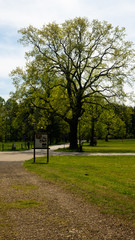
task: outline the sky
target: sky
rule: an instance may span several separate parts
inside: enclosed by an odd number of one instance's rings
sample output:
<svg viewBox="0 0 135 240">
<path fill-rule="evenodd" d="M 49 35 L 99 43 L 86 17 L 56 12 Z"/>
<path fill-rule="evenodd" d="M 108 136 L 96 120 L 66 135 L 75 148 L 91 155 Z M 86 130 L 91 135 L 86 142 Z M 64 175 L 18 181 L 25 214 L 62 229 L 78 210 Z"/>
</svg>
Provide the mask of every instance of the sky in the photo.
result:
<svg viewBox="0 0 135 240">
<path fill-rule="evenodd" d="M 25 67 L 25 52 L 27 49 L 22 46 L 18 41 L 21 36 L 18 32 L 18 30 L 24 27 L 28 27 L 30 25 L 40 28 L 44 25 L 54 21 L 58 23 L 61 23 L 68 19 L 72 19 L 76 17 L 87 17 L 91 22 L 94 18 L 102 21 L 106 20 L 114 26 L 126 27 L 127 40 L 135 42 L 135 0 L 13 0 L 0 0 L 0 96 L 7 100 L 10 96 L 10 92 L 15 90 L 13 85 L 12 80 L 9 75 L 11 71 L 17 67 Z M 130 92 L 132 90 L 126 86 L 125 89 Z M 135 87 L 131 89 L 134 91 Z"/>
</svg>

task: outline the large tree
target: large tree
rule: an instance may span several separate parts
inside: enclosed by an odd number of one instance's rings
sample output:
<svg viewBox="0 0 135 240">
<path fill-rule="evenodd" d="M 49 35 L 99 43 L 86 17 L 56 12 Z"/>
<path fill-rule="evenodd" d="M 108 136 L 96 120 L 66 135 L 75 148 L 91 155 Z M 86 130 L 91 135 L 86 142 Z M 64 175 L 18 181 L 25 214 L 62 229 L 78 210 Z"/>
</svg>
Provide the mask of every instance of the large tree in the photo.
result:
<svg viewBox="0 0 135 240">
<path fill-rule="evenodd" d="M 26 46 L 28 46 L 28 51 L 26 54 L 26 58 L 27 62 L 25 71 L 19 68 L 11 72 L 17 89 L 16 94 L 20 97 L 24 96 L 30 99 L 34 106 L 51 111 L 66 121 L 70 127 L 70 148 L 77 148 L 77 130 L 78 120 L 82 115 L 84 111 L 84 103 L 91 95 L 96 94 L 105 100 L 119 98 L 124 95 L 123 88 L 125 82 L 131 81 L 131 70 L 133 70 L 134 52 L 132 48 L 132 43 L 125 40 L 125 28 L 114 27 L 106 22 L 101 22 L 97 20 L 90 22 L 85 18 L 74 18 L 76 19 L 66 21 L 61 25 L 53 23 L 43 26 L 41 30 L 30 26 L 19 31 L 22 35 L 21 42 Z"/>
</svg>

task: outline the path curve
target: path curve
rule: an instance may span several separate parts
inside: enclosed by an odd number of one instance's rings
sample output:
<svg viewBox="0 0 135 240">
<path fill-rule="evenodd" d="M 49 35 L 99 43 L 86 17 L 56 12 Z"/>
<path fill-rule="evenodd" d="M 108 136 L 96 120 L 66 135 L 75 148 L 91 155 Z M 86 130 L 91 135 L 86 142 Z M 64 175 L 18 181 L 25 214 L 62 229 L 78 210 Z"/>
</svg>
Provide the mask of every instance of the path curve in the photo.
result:
<svg viewBox="0 0 135 240">
<path fill-rule="evenodd" d="M 67 144 L 65 145 L 66 144 L 62 145 L 50 146 L 50 149 L 49 154 L 52 156 L 61 155 L 59 156 L 70 155 L 78 155 L 95 156 L 93 155 L 100 156 L 114 156 L 118 155 L 127 156 L 135 156 L 135 153 L 98 153 L 80 152 L 66 152 L 54 151 L 59 148 L 63 148 L 68 146 Z M 28 160 L 33 158 L 33 150 L 29 150 L 25 151 L 16 151 L 0 152 L 0 161 L 23 161 Z M 45 156 L 46 154 L 46 150 L 36 150 L 36 156 Z"/>
</svg>

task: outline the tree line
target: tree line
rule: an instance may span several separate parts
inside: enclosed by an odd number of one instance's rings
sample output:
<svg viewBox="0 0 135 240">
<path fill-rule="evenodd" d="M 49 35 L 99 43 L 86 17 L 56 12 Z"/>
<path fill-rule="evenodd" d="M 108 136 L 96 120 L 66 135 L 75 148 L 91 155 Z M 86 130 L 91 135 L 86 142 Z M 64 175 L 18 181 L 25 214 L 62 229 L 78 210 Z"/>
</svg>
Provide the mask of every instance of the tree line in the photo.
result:
<svg viewBox="0 0 135 240">
<path fill-rule="evenodd" d="M 27 141 L 33 141 L 34 132 L 38 131 L 43 128 L 49 135 L 49 144 L 56 144 L 61 142 L 65 142 L 70 140 L 70 129 L 68 125 L 65 121 L 56 115 L 47 113 L 44 110 L 35 108 L 32 104 L 27 98 L 21 102 L 17 102 L 14 98 L 10 98 L 6 101 L 0 96 L 0 142 L 13 141 L 18 141 L 22 140 Z M 111 138 L 122 138 L 135 138 L 135 108 L 128 106 L 117 104 L 109 104 L 107 105 L 103 102 L 99 104 L 94 102 L 99 99 L 94 96 L 93 103 L 86 103 L 83 116 L 79 119 L 80 129 L 80 137 L 79 134 L 79 127 L 77 130 L 77 138 L 83 140 L 87 140 L 93 147 L 95 138 L 100 139 L 105 139 L 106 142 Z"/>
</svg>

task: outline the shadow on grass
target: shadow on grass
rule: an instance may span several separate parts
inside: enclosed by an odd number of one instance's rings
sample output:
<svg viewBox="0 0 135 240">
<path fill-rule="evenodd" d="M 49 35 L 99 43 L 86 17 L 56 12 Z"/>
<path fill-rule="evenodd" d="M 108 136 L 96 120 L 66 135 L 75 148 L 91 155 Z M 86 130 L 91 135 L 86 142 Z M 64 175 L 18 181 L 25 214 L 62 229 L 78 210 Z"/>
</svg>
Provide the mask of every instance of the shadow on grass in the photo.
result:
<svg viewBox="0 0 135 240">
<path fill-rule="evenodd" d="M 34 164 L 34 162 L 31 164 L 42 165 L 48 164 L 48 163 L 36 162 Z"/>
</svg>

